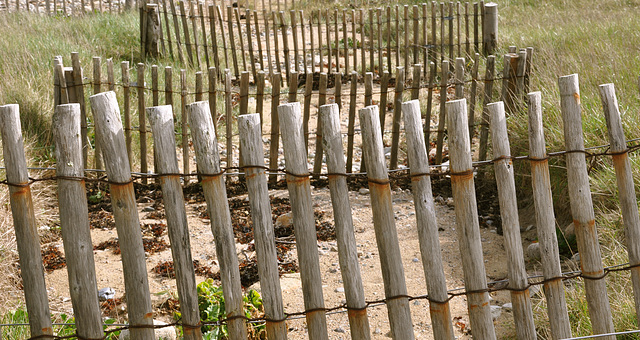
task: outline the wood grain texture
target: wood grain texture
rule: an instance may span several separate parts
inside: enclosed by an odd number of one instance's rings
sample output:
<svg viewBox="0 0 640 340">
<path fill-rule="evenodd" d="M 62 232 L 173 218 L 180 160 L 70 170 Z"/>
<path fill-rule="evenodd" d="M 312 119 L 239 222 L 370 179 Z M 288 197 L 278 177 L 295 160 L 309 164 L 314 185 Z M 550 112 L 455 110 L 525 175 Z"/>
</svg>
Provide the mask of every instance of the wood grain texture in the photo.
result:
<svg viewBox="0 0 640 340">
<path fill-rule="evenodd" d="M 287 175 L 287 185 L 291 202 L 294 228 L 298 258 L 301 275 L 304 304 L 306 310 L 318 310 L 305 314 L 308 326 L 308 334 L 310 339 L 328 339 L 326 317 L 323 309 L 324 305 L 317 244 L 317 240 L 311 195 L 310 182 L 308 175 L 309 174 L 306 151 L 304 147 L 302 132 L 302 119 L 300 109 L 300 103 L 281 104 L 278 108 L 278 115 L 281 126 L 286 167 L 288 172 L 302 177 Z"/>
<path fill-rule="evenodd" d="M 24 290 L 26 306 L 29 316 L 30 336 L 35 337 L 41 337 L 45 339 L 52 339 L 52 327 L 40 247 L 32 198 L 29 186 L 20 187 L 16 186 L 9 186 L 11 208 L 21 271 L 23 287 L 30 287 Z M 7 182 L 12 184 L 23 185 L 27 184 L 29 180 L 26 159 L 24 152 L 24 145 L 20 122 L 19 104 L 0 105 L 0 132 L 2 136 L 3 155 L 6 172 Z"/>
<path fill-rule="evenodd" d="M 585 156 L 583 153 L 567 153 L 566 158 L 568 187 L 571 210 L 580 256 L 581 268 L 584 274 L 598 276 L 604 272 L 597 232 Z M 558 81 L 561 103 L 561 109 L 564 126 L 565 150 L 583 150 L 584 146 L 580 100 L 577 74 L 560 77 Z M 609 333 L 614 331 L 609 301 L 607 294 L 606 284 L 605 280 L 585 280 L 585 288 L 589 313 L 593 328 L 594 334 Z M 614 336 L 610 336 L 605 339 L 614 339 Z"/>
<path fill-rule="evenodd" d="M 460 253 L 462 259 L 465 287 L 467 291 L 481 291 L 487 289 L 487 284 L 479 226 L 471 156 L 467 122 L 467 105 L 465 99 L 451 101 L 446 104 L 448 130 L 450 134 L 449 140 L 451 179 L 452 191 L 454 202 Z M 474 338 L 483 339 L 496 339 L 495 331 L 490 310 L 488 293 L 483 292 L 469 293 L 467 299 L 471 327 Z"/>
<path fill-rule="evenodd" d="M 88 215 L 85 182 L 67 179 L 58 179 L 58 195 L 61 231 L 66 261 L 70 295 L 77 326 L 77 335 L 86 338 L 100 338 L 104 335 L 102 327 L 101 312 L 99 306 L 95 267 Z M 81 111 L 81 104 L 67 104 L 56 107 L 53 119 L 53 133 L 56 146 L 56 176 L 82 177 L 84 174 L 80 119 Z"/>
<path fill-rule="evenodd" d="M 160 177 L 160 181 L 165 209 L 168 231 L 175 271 L 182 322 L 187 325 L 197 326 L 200 320 L 197 291 L 193 261 L 191 253 L 189 233 L 184 198 L 179 176 L 166 174 L 179 174 L 179 169 L 174 131 L 173 111 L 170 105 L 146 108 L 146 110 L 153 134 L 154 145 L 157 153 L 157 170 L 160 175 L 166 175 Z M 202 335 L 199 327 L 183 327 L 185 339 L 202 339 Z"/>
<path fill-rule="evenodd" d="M 101 142 L 107 176 L 111 183 L 111 196 L 113 211 L 121 252 L 129 318 L 129 324 L 134 325 L 153 326 L 153 314 L 150 297 L 145 257 L 133 186 L 131 182 L 131 170 L 126 150 L 124 134 L 115 92 L 110 91 L 94 95 L 90 97 L 98 138 Z M 154 330 L 149 328 L 131 328 L 131 334 L 133 338 L 154 339 Z"/>
<path fill-rule="evenodd" d="M 329 186 L 333 210 L 338 250 L 338 254 L 342 278 L 344 283 L 345 295 L 348 308 L 361 309 L 366 307 L 364 291 L 357 254 L 357 248 L 353 224 L 351 207 L 349 199 L 346 176 L 329 176 Z M 323 136 L 323 142 L 327 157 L 327 169 L 329 173 L 345 173 L 346 169 L 340 127 L 339 109 L 337 104 L 328 104 L 320 107 L 319 113 L 325 128 Z M 366 309 L 363 313 L 349 313 L 349 321 L 352 339 L 370 339 L 371 335 Z"/>
<path fill-rule="evenodd" d="M 389 178 L 385 162 L 381 130 L 379 124 L 379 114 L 377 106 L 370 106 L 360 110 L 359 116 L 362 129 L 363 147 L 363 156 L 366 160 L 367 165 L 372 213 L 377 244 L 380 258 L 386 298 L 401 296 L 407 294 L 405 279 L 391 199 L 391 189 L 387 182 Z M 391 329 L 392 339 L 413 339 L 414 337 L 408 298 L 400 297 L 387 302 L 388 313 Z M 399 105 L 396 110 L 400 111 Z"/>
<path fill-rule="evenodd" d="M 444 302 L 448 299 L 446 281 L 443 267 L 436 215 L 430 177 L 424 174 L 429 173 L 429 164 L 427 151 L 421 128 L 421 121 L 420 104 L 418 100 L 413 100 L 402 104 L 402 110 L 407 141 L 407 154 L 410 168 L 412 191 L 416 214 L 418 236 L 423 267 L 428 293 L 431 298 L 430 305 L 430 310 L 434 336 L 435 339 L 446 339 L 450 340 L 455 338 L 451 321 L 451 314 L 448 302 Z M 443 302 L 437 303 L 432 300 Z"/>
<path fill-rule="evenodd" d="M 275 234 L 271 214 L 272 210 L 270 205 L 266 174 L 264 169 L 251 167 L 244 169 L 248 193 L 255 240 L 256 255 L 258 260 L 258 272 L 266 318 L 272 320 L 281 320 L 285 317 L 280 284 L 275 241 Z M 242 157 L 244 165 L 264 166 L 262 134 L 260 123 L 260 118 L 258 114 L 240 115 L 238 121 Z M 268 339 L 287 339 L 287 329 L 284 321 L 278 322 L 267 321 L 266 326 Z"/>
<path fill-rule="evenodd" d="M 626 138 L 624 134 L 622 123 L 614 86 L 613 84 L 599 85 L 600 94 L 607 126 L 609 140 L 611 145 L 610 152 L 614 154 L 612 157 L 617 180 L 620 203 L 620 207 L 624 223 L 627 249 L 629 257 L 629 263 L 632 267 L 640 262 L 640 220 L 631 164 L 628 156 Z M 636 315 L 640 317 L 640 268 L 636 267 L 631 270 L 631 277 L 633 286 Z"/>
<path fill-rule="evenodd" d="M 545 279 L 549 279 L 562 276 L 559 255 L 558 241 L 556 234 L 556 221 L 554 212 L 548 161 L 545 144 L 541 99 L 541 92 L 528 93 L 529 137 L 529 146 L 530 156 L 535 160 L 531 160 L 531 177 L 536 218 L 536 226 L 539 244 L 543 274 Z M 553 339 L 571 338 L 571 331 L 563 282 L 560 278 L 549 282 L 543 286 L 547 302 L 550 326 Z"/>
<path fill-rule="evenodd" d="M 201 182 L 211 222 L 211 227 L 215 242 L 216 252 L 221 269 L 220 271 L 227 317 L 243 316 L 242 290 L 240 280 L 239 266 L 227 197 L 224 177 L 221 173 L 218 145 L 207 102 L 197 102 L 187 105 L 188 114 L 190 121 L 193 142 L 198 168 L 203 178 Z M 247 336 L 244 318 L 239 318 L 228 321 L 229 334 L 232 339 L 245 340 Z"/>
<path fill-rule="evenodd" d="M 405 72 L 404 67 L 396 67 L 396 81 L 394 101 L 394 108 L 392 120 L 392 139 L 390 161 L 389 169 L 396 169 L 398 164 L 398 152 L 400 137 L 401 113 L 402 94 L 404 89 L 404 84 L 405 80 L 404 76 Z"/>
<path fill-rule="evenodd" d="M 519 339 L 536 339 L 536 332 L 533 317 L 532 308 L 524 259 L 518 212 L 513 163 L 511 157 L 504 106 L 502 102 L 488 104 L 488 109 L 491 116 L 491 128 L 493 152 L 493 157 L 500 160 L 494 162 L 494 170 L 498 192 L 508 272 L 509 287 L 515 289 L 510 292 L 517 335 Z"/>
</svg>

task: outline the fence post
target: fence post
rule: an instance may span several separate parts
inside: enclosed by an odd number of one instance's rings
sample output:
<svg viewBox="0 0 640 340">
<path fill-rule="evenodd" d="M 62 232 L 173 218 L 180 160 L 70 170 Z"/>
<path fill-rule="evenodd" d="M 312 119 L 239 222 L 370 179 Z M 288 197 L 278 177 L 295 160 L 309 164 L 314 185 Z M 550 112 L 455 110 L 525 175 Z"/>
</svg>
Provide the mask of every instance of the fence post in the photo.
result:
<svg viewBox="0 0 640 340">
<path fill-rule="evenodd" d="M 233 138 L 232 134 L 233 120 L 233 110 L 231 92 L 231 74 L 229 69 L 225 69 L 224 75 L 225 87 L 225 129 L 226 149 L 227 167 L 233 167 Z"/>
<path fill-rule="evenodd" d="M 487 154 L 487 147 L 489 127 L 489 114 L 487 108 L 487 104 L 492 103 L 493 83 L 495 64 L 495 57 L 491 55 L 487 57 L 484 85 L 484 89 L 482 117 L 480 134 L 479 161 L 486 160 Z"/>
<path fill-rule="evenodd" d="M 435 77 L 437 70 L 436 65 L 432 60 L 429 64 L 429 77 L 427 99 L 427 104 L 425 121 L 424 128 L 424 136 L 425 144 L 428 151 L 432 147 L 430 146 L 431 140 L 430 142 L 431 126 L 432 121 L 431 116 L 432 116 L 433 94 L 433 90 L 435 86 Z"/>
<path fill-rule="evenodd" d="M 322 124 L 322 120 L 318 119 L 316 127 L 316 135 L 315 144 L 316 148 L 313 167 L 313 172 L 317 175 L 321 171 L 322 167 L 323 150 L 322 145 L 322 132 L 323 128 Z M 318 105 L 320 106 L 325 105 L 326 101 L 326 92 L 328 79 L 326 73 L 321 73 L 319 81 L 319 96 Z"/>
<path fill-rule="evenodd" d="M 347 153 L 346 170 L 348 174 L 352 172 L 353 159 L 354 139 L 355 129 L 356 107 L 357 83 L 358 73 L 354 69 L 351 74 L 350 100 L 348 118 L 347 148 Z"/>
<path fill-rule="evenodd" d="M 19 258 L 29 321 L 31 336 L 43 339 L 53 339 L 52 332 L 52 326 L 41 254 L 40 244 L 31 194 L 20 122 L 19 108 L 17 104 L 0 106 L 0 131 L 2 135 L 4 162 L 6 169 L 7 182 L 9 183 L 10 200 Z"/>
<path fill-rule="evenodd" d="M 260 278 L 260 285 L 263 297 L 265 311 L 267 335 L 269 339 L 286 339 L 287 330 L 285 321 L 279 275 L 275 242 L 267 182 L 264 168 L 264 160 L 261 122 L 259 114 L 239 115 L 238 122 L 241 152 L 243 164 L 248 165 L 244 168 L 254 232 L 256 253 L 258 261 L 258 274 Z"/>
<path fill-rule="evenodd" d="M 472 74 L 471 76 L 472 80 L 470 94 L 470 102 L 468 122 L 469 128 L 469 132 L 470 140 L 473 140 L 475 129 L 475 115 L 477 99 L 477 82 L 479 67 L 479 54 L 475 52 L 473 61 L 474 63 L 472 69 Z"/>
<path fill-rule="evenodd" d="M 629 265 L 634 266 L 640 263 L 640 223 L 631 165 L 628 157 L 626 140 L 623 129 L 615 91 L 613 84 L 599 85 L 601 99 L 606 120 L 609 138 L 611 145 L 610 151 L 612 154 L 618 186 L 620 201 L 620 206 L 625 228 L 625 233 L 629 258 Z M 631 277 L 633 285 L 635 306 L 637 315 L 640 315 L 640 267 L 635 267 L 631 269 Z"/>
<path fill-rule="evenodd" d="M 437 133 L 436 146 L 436 164 L 441 164 L 443 155 L 442 154 L 444 137 L 445 127 L 445 122 L 447 118 L 447 93 L 449 73 L 449 62 L 445 59 L 441 64 L 441 72 L 442 74 L 441 79 L 440 102 L 440 107 L 438 129 Z"/>
<path fill-rule="evenodd" d="M 495 2 L 490 2 L 485 4 L 483 9 L 484 15 L 484 19 L 482 23 L 482 30 L 484 53 L 486 55 L 493 55 L 497 46 L 498 30 L 498 6 Z"/>
<path fill-rule="evenodd" d="M 420 104 L 418 100 L 413 100 L 402 104 L 407 144 L 407 154 L 410 167 L 412 190 L 416 212 L 417 226 L 422 261 L 429 297 L 429 303 L 434 335 L 435 339 L 453 339 L 454 335 L 451 320 L 451 314 L 449 306 L 445 275 L 442 262 L 438 228 L 429 172 L 429 163 L 427 151 L 421 129 L 421 119 Z"/>
<path fill-rule="evenodd" d="M 304 105 L 303 110 L 303 131 L 305 147 L 308 153 L 309 126 L 310 114 L 311 103 L 313 87 L 313 74 L 312 69 L 307 69 L 305 81 Z M 311 29 L 310 28 L 310 32 L 313 33 Z"/>
<path fill-rule="evenodd" d="M 93 60 L 93 87 L 94 95 L 101 92 L 101 57 L 93 57 L 92 62 Z M 94 151 L 95 149 L 94 158 L 95 164 L 94 162 L 95 169 L 103 169 L 102 160 L 102 152 L 100 144 L 97 137 L 95 140 L 95 144 Z"/>
<path fill-rule="evenodd" d="M 396 69 L 396 78 L 394 102 L 394 106 L 392 120 L 392 142 L 389 169 L 396 169 L 398 162 L 398 152 L 400 136 L 401 112 L 402 94 L 403 94 L 405 79 L 405 71 L 403 66 L 398 66 Z"/>
<path fill-rule="evenodd" d="M 494 163 L 494 168 L 499 199 L 500 209 L 504 234 L 504 242 L 507 260 L 509 285 L 508 287 L 514 289 L 510 292 L 515 322 L 515 327 L 518 339 L 536 339 L 536 334 L 528 286 L 527 274 L 525 267 L 520 230 L 514 175 L 513 162 L 511 158 L 505 113 L 503 101 L 487 105 L 491 116 L 491 132 L 494 158 L 499 160 Z"/>
<path fill-rule="evenodd" d="M 385 296 L 388 300 L 387 306 L 392 338 L 397 339 L 414 339 L 414 335 L 405 280 L 404 273 L 393 212 L 388 174 L 386 169 L 381 130 L 379 124 L 379 114 L 377 106 L 370 106 L 360 110 L 359 116 L 362 129 L 363 149 L 363 159 L 366 159 L 370 193 L 370 197 L 376 238 L 380 258 L 385 290 Z M 400 106 L 395 109 L 400 111 Z"/>
<path fill-rule="evenodd" d="M 338 254 L 347 303 L 349 310 L 349 320 L 352 339 L 370 339 L 370 330 L 360 269 L 357 258 L 357 251 L 352 218 L 352 213 L 349 198 L 346 177 L 338 175 L 329 175 L 329 186 L 334 216 L 336 234 L 338 249 Z M 326 149 L 327 159 L 327 169 L 329 173 L 345 173 L 346 171 L 341 133 L 340 128 L 339 108 L 337 104 L 320 106 L 320 117 L 326 130 L 323 136 L 323 142 Z"/>
<path fill-rule="evenodd" d="M 81 137 L 82 147 L 83 167 L 87 169 L 88 149 L 89 147 L 87 134 L 86 104 L 84 95 L 83 72 L 81 65 L 78 52 L 72 52 L 71 55 L 73 70 L 73 77 L 75 97 L 80 105 L 80 121 Z"/>
<path fill-rule="evenodd" d="M 146 110 L 153 133 L 154 145 L 157 152 L 157 170 L 160 175 L 160 182 L 165 206 L 167 223 L 175 271 L 184 335 L 185 339 L 203 339 L 199 325 L 200 320 L 195 274 L 192 260 L 186 213 L 179 173 L 174 130 L 173 111 L 171 105 L 165 105 L 147 108 Z"/>
<path fill-rule="evenodd" d="M 460 57 L 456 58 L 455 69 L 455 81 L 454 79 L 455 87 L 455 98 L 460 99 L 464 98 L 464 84 L 465 74 L 464 76 L 465 70 L 465 58 Z"/>
<path fill-rule="evenodd" d="M 585 154 L 576 152 L 566 154 L 567 177 L 569 196 L 580 258 L 582 273 L 589 276 L 598 276 L 604 273 L 592 202 Z M 578 74 L 559 77 L 558 81 L 561 103 L 561 109 L 564 126 L 565 143 L 567 150 L 584 150 L 584 145 L 578 83 Z M 585 279 L 585 288 L 589 313 L 593 328 L 594 334 L 611 333 L 614 329 L 605 280 L 597 280 Z M 610 336 L 605 338 L 614 340 L 615 336 Z"/>
<path fill-rule="evenodd" d="M 446 103 L 448 129 L 451 135 L 449 147 L 450 153 L 451 183 L 456 215 L 456 228 L 458 232 L 460 253 L 463 265 L 465 287 L 468 292 L 467 299 L 471 327 L 474 338 L 483 339 L 496 339 L 489 303 L 489 295 L 486 291 L 487 287 L 486 277 L 479 226 L 471 156 L 467 122 L 467 105 L 465 99 L 451 101 Z"/>
<path fill-rule="evenodd" d="M 147 154 L 147 137 L 145 111 L 145 63 L 137 63 L 137 85 L 138 105 L 139 127 L 140 159 L 140 168 L 142 173 L 148 173 Z M 142 177 L 142 183 L 147 185 L 147 177 Z"/>
<path fill-rule="evenodd" d="M 280 104 L 280 87 L 281 73 L 273 74 L 271 81 L 272 85 L 271 120 L 270 147 L 269 168 L 274 169 L 278 169 L 278 153 L 280 136 L 279 135 L 279 117 L 277 113 L 277 109 Z M 269 174 L 269 183 L 272 185 L 276 185 L 277 181 L 277 174 Z"/>
<path fill-rule="evenodd" d="M 326 317 L 324 309 L 324 303 L 317 245 L 317 240 L 310 188 L 310 183 L 306 150 L 303 143 L 302 128 L 302 120 L 299 102 L 278 105 L 278 114 L 281 125 L 283 144 L 287 171 L 287 185 L 291 201 L 294 230 L 296 238 L 296 246 L 298 250 L 298 259 L 300 268 L 305 309 L 309 311 L 306 315 L 309 339 L 328 339 Z M 315 143 L 321 143 L 320 139 Z"/>
<path fill-rule="evenodd" d="M 130 329 L 133 338 L 154 338 L 153 321 L 153 313 L 150 296 L 144 250 L 131 175 L 131 170 L 126 152 L 125 140 L 117 101 L 115 93 L 111 91 L 94 95 L 90 97 L 92 109 L 94 113 L 97 135 L 104 152 L 105 166 L 110 185 L 111 199 L 121 252 L 129 318 L 129 324 L 133 326 L 141 326 Z"/>
<path fill-rule="evenodd" d="M 146 9 L 144 15 L 146 15 L 146 19 L 145 21 L 146 25 L 146 30 L 141 34 L 145 35 L 143 39 L 144 45 L 142 48 L 142 54 L 141 58 L 144 59 L 148 55 L 154 58 L 158 57 L 159 51 L 159 46 L 158 42 L 161 31 L 160 22 L 160 18 L 157 4 L 146 4 Z"/>
<path fill-rule="evenodd" d="M 235 243 L 225 185 L 224 175 L 221 171 L 217 140 L 207 102 L 198 102 L 187 105 L 188 114 L 192 128 L 192 136 L 198 167 L 203 178 L 201 182 L 211 221 L 211 226 L 221 270 L 220 270 L 227 317 L 235 317 L 227 323 L 231 339 L 243 340 L 247 338 L 244 316 L 238 259 L 236 254 Z"/>
<path fill-rule="evenodd" d="M 69 179 L 58 179 L 58 194 L 61 230 L 68 271 L 69 290 L 77 325 L 77 335 L 84 338 L 98 339 L 104 336 L 98 298 L 94 259 L 91 242 L 85 184 L 84 180 L 80 181 Z M 82 155 L 81 128 L 81 123 L 79 119 L 81 112 L 79 103 L 56 106 L 53 121 L 53 132 L 56 145 L 56 176 L 83 177 L 84 171 Z"/>
<path fill-rule="evenodd" d="M 533 194 L 536 216 L 536 222 L 543 274 L 546 280 L 557 278 L 544 284 L 544 290 L 547 302 L 551 332 L 557 338 L 571 338 L 571 327 L 568 315 L 563 282 L 561 278 L 561 269 L 555 221 L 549 172 L 548 157 L 546 151 L 542 119 L 541 92 L 528 93 L 529 135 L 529 146 L 531 161 L 531 178 L 533 189 Z"/>
</svg>

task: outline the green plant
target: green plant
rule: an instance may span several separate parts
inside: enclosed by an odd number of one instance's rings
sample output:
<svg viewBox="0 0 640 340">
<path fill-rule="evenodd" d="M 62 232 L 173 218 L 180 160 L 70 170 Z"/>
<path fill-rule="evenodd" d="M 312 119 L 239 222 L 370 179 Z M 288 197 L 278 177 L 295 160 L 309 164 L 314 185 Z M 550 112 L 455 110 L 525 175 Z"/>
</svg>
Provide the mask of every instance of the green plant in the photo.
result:
<svg viewBox="0 0 640 340">
<path fill-rule="evenodd" d="M 215 285 L 213 279 L 208 279 L 198 284 L 197 288 L 200 317 L 203 323 L 225 320 L 226 316 L 225 304 L 222 287 Z M 245 317 L 250 318 L 255 317 L 261 314 L 263 309 L 261 296 L 256 290 L 249 290 L 243 299 Z M 228 331 L 226 325 L 219 326 L 203 325 L 201 329 L 204 339 L 208 340 L 219 339 L 224 339 L 228 337 Z M 248 331 L 251 338 L 256 339 L 264 338 L 265 329 L 265 325 L 261 323 L 250 324 Z M 181 318 L 181 312 L 175 312 L 174 317 L 177 320 Z"/>
<path fill-rule="evenodd" d="M 58 324 L 53 327 L 53 334 L 60 337 L 71 337 L 75 335 L 77 330 L 75 323 L 75 318 L 64 313 L 56 316 L 52 316 L 52 324 Z M 4 324 L 28 324 L 29 322 L 28 313 L 24 307 L 20 307 L 12 311 L 7 312 L 0 318 L 0 322 Z M 30 337 L 28 326 L 20 325 L 16 326 L 9 326 L 4 328 L 1 333 L 2 337 L 0 340 L 8 339 L 26 339 Z M 117 331 L 106 334 L 105 340 L 116 340 L 120 334 L 120 331 Z M 109 319 L 104 320 L 103 329 L 106 331 L 109 326 L 115 323 L 115 319 L 107 318 Z"/>
</svg>

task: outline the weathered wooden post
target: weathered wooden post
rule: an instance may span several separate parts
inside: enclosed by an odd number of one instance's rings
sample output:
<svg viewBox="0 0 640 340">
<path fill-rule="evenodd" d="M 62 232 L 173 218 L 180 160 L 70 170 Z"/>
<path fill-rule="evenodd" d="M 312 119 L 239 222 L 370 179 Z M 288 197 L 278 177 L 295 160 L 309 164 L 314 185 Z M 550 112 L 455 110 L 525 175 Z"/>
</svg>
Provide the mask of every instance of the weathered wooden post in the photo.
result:
<svg viewBox="0 0 640 340">
<path fill-rule="evenodd" d="M 494 168 L 499 199 L 500 211 L 504 235 L 504 242 L 507 261 L 509 285 L 515 323 L 518 339 L 536 339 L 536 334 L 526 271 L 522 246 L 515 185 L 513 162 L 511 158 L 504 105 L 501 101 L 487 105 L 491 116 L 491 132 L 494 158 L 498 159 L 494 164 Z"/>
<path fill-rule="evenodd" d="M 176 152 L 176 146 L 174 130 L 173 111 L 171 105 L 165 105 L 147 108 L 146 110 L 153 133 L 154 144 L 157 156 L 157 170 L 160 175 L 160 181 L 165 207 L 168 231 L 173 259 L 182 319 L 184 338 L 193 340 L 202 339 L 201 331 L 199 326 L 200 320 L 196 282 L 191 252 L 188 226 L 182 187 L 180 182 L 179 169 Z"/>
<path fill-rule="evenodd" d="M 296 102 L 278 106 L 278 114 L 281 127 L 287 172 L 287 185 L 291 201 L 294 230 L 296 238 L 296 246 L 298 250 L 298 259 L 300 268 L 305 309 L 309 311 L 306 315 L 309 339 L 328 339 L 327 328 L 317 245 L 317 241 L 311 196 L 310 182 L 306 151 L 304 144 L 300 103 Z"/>
<path fill-rule="evenodd" d="M 370 106 L 360 110 L 359 115 L 362 130 L 363 148 L 363 157 L 366 161 L 371 203 L 376 239 L 380 258 L 386 298 L 388 297 L 387 306 L 392 338 L 397 339 L 414 339 L 414 335 L 404 274 L 391 199 L 391 193 L 388 174 L 386 167 L 379 118 L 378 106 Z M 400 106 L 395 109 L 400 111 Z"/>
<path fill-rule="evenodd" d="M 153 58 L 157 58 L 159 54 L 159 41 L 161 32 L 160 19 L 158 5 L 149 3 L 150 4 L 146 4 L 146 10 L 144 14 L 146 17 L 145 21 L 146 29 L 142 33 L 144 36 L 142 40 L 144 43 L 141 53 L 143 60 L 147 55 Z"/>
<path fill-rule="evenodd" d="M 553 205 L 548 160 L 545 144 L 542 113 L 541 96 L 540 91 L 528 94 L 529 134 L 529 146 L 531 162 L 531 177 L 536 217 L 536 223 L 543 273 L 545 280 L 551 280 L 544 284 L 544 291 L 547 301 L 548 310 L 551 332 L 555 339 L 571 338 L 571 327 L 568 315 L 561 269 Z"/>
<path fill-rule="evenodd" d="M 17 104 L 0 106 L 0 131 L 2 136 L 3 153 L 7 179 L 9 184 L 10 200 L 17 245 L 23 285 L 26 289 L 24 291 L 29 321 L 31 336 L 43 339 L 53 339 L 53 333 L 40 247 L 40 241 L 38 235 L 30 187 L 20 121 L 19 108 Z"/>
<path fill-rule="evenodd" d="M 130 167 L 127 155 L 123 128 L 115 92 L 110 91 L 94 95 L 90 97 L 91 104 L 97 131 L 97 137 L 100 141 L 105 162 L 105 167 L 110 184 L 110 189 L 113 211 L 121 252 L 129 318 L 129 324 L 133 326 L 131 332 L 132 338 L 153 339 L 154 335 L 153 324 L 153 313 L 150 296 L 144 250 Z"/>
<path fill-rule="evenodd" d="M 612 155 L 618 186 L 620 201 L 620 206 L 625 228 L 625 233 L 629 258 L 629 264 L 634 267 L 640 263 L 640 221 L 631 165 L 628 155 L 628 151 L 613 83 L 599 86 L 601 98 L 606 120 L 609 138 L 611 145 L 610 152 Z M 631 276 L 633 287 L 636 312 L 640 317 L 640 267 L 635 267 L 631 269 Z"/>
<path fill-rule="evenodd" d="M 496 339 L 495 331 L 489 305 L 489 295 L 486 291 L 487 285 L 478 218 L 472 163 L 468 130 L 467 105 L 465 99 L 451 101 L 446 103 L 447 123 L 450 134 L 449 140 L 451 177 L 452 190 L 455 208 L 456 222 L 459 239 L 459 246 L 463 267 L 465 286 L 468 292 L 467 299 L 471 327 L 474 338 L 483 339 Z"/>
<path fill-rule="evenodd" d="M 258 261 L 258 272 L 265 311 L 267 336 L 271 339 L 286 339 L 287 331 L 280 284 L 275 241 L 275 233 L 273 227 L 266 174 L 264 168 L 264 160 L 261 122 L 259 114 L 242 115 L 238 117 L 241 156 L 243 163 L 248 166 L 244 169 L 247 186 L 254 232 L 256 253 Z"/>
<path fill-rule="evenodd" d="M 585 154 L 580 152 L 566 153 L 567 176 L 570 204 L 577 241 L 582 273 L 588 276 L 601 276 L 604 272 L 599 244 L 591 195 Z M 559 77 L 558 83 L 560 95 L 566 150 L 584 150 L 584 145 L 581 114 L 580 99 L 577 74 Z M 585 288 L 589 313 L 595 334 L 612 333 L 614 329 L 605 280 L 585 278 Z M 609 336 L 605 338 L 613 340 L 616 336 Z"/>
<path fill-rule="evenodd" d="M 232 319 L 227 322 L 231 339 L 243 340 L 247 338 L 243 309 L 242 294 L 238 261 L 236 253 L 235 243 L 223 172 L 221 172 L 218 145 L 209 107 L 207 102 L 197 102 L 187 105 L 189 121 L 192 128 L 192 136 L 198 167 L 202 177 L 201 183 L 211 221 L 211 227 L 215 242 L 216 250 L 221 269 L 221 277 L 227 317 Z"/>
<path fill-rule="evenodd" d="M 53 132 L 56 145 L 56 176 L 70 177 L 68 179 L 58 178 L 58 195 L 61 230 L 68 271 L 69 290 L 77 326 L 77 336 L 84 338 L 98 339 L 104 336 L 98 298 L 94 258 L 89 223 L 85 184 L 84 180 L 70 179 L 84 177 L 84 171 L 82 154 L 81 127 L 80 117 L 81 113 L 79 104 L 67 104 L 56 107 L 53 119 Z"/>
<path fill-rule="evenodd" d="M 353 339 L 370 339 L 371 335 L 367 314 L 364 292 L 360 270 L 357 258 L 357 247 L 354 232 L 351 207 L 350 205 L 346 177 L 339 175 L 329 175 L 329 185 L 334 217 L 338 250 L 338 254 L 347 303 L 351 335 Z M 328 104 L 320 107 L 319 115 L 324 127 L 323 142 L 327 160 L 327 169 L 329 173 L 345 173 L 346 169 L 340 128 L 339 109 L 337 104 Z"/>
<path fill-rule="evenodd" d="M 412 190 L 416 213 L 418 235 L 423 266 L 429 297 L 429 306 L 435 339 L 454 339 L 451 314 L 449 306 L 445 275 L 443 267 L 437 222 L 429 172 L 429 162 L 424 137 L 421 130 L 421 119 L 420 104 L 418 100 L 413 100 L 402 104 L 402 110 L 407 138 L 407 153 L 410 169 Z"/>
<path fill-rule="evenodd" d="M 497 46 L 498 28 L 498 5 L 493 2 L 489 2 L 484 5 L 484 19 L 482 25 L 483 46 L 483 50 L 485 55 L 493 55 Z"/>
</svg>

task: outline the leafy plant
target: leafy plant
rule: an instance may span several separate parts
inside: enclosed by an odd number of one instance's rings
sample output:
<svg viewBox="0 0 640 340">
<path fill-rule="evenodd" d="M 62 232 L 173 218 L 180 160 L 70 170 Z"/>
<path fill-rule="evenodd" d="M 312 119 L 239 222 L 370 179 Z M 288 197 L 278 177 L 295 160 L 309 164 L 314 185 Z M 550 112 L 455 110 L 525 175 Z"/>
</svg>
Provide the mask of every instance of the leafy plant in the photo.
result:
<svg viewBox="0 0 640 340">
<path fill-rule="evenodd" d="M 225 304 L 222 287 L 215 285 L 213 279 L 208 279 L 197 285 L 199 310 L 202 322 L 206 323 L 224 320 L 226 316 Z M 243 298 L 244 313 L 247 318 L 251 318 L 261 314 L 263 309 L 262 300 L 260 294 L 254 290 L 249 290 Z M 208 340 L 215 340 L 228 338 L 228 330 L 226 325 L 219 326 L 211 325 L 204 325 L 200 328 L 203 334 L 203 339 Z M 264 338 L 265 332 L 265 325 L 261 323 L 250 325 L 248 331 L 250 337 L 254 339 L 259 339 Z M 181 312 L 175 312 L 174 316 L 177 320 L 181 318 Z"/>
<path fill-rule="evenodd" d="M 64 313 L 57 316 L 53 316 L 52 323 L 63 324 L 54 326 L 54 334 L 60 337 L 72 337 L 76 335 L 77 329 L 75 323 L 75 318 Z M 20 307 L 3 315 L 0 319 L 4 324 L 28 324 L 29 322 L 28 313 L 24 307 Z M 1 334 L 3 335 L 2 339 L 24 339 L 29 338 L 29 330 L 27 326 L 14 326 L 12 327 L 6 327 Z M 116 340 L 120 334 L 120 331 L 116 331 L 106 335 L 104 340 Z M 109 319 L 104 320 L 103 329 L 106 331 L 109 326 L 115 323 L 115 319 L 107 318 Z"/>
</svg>

